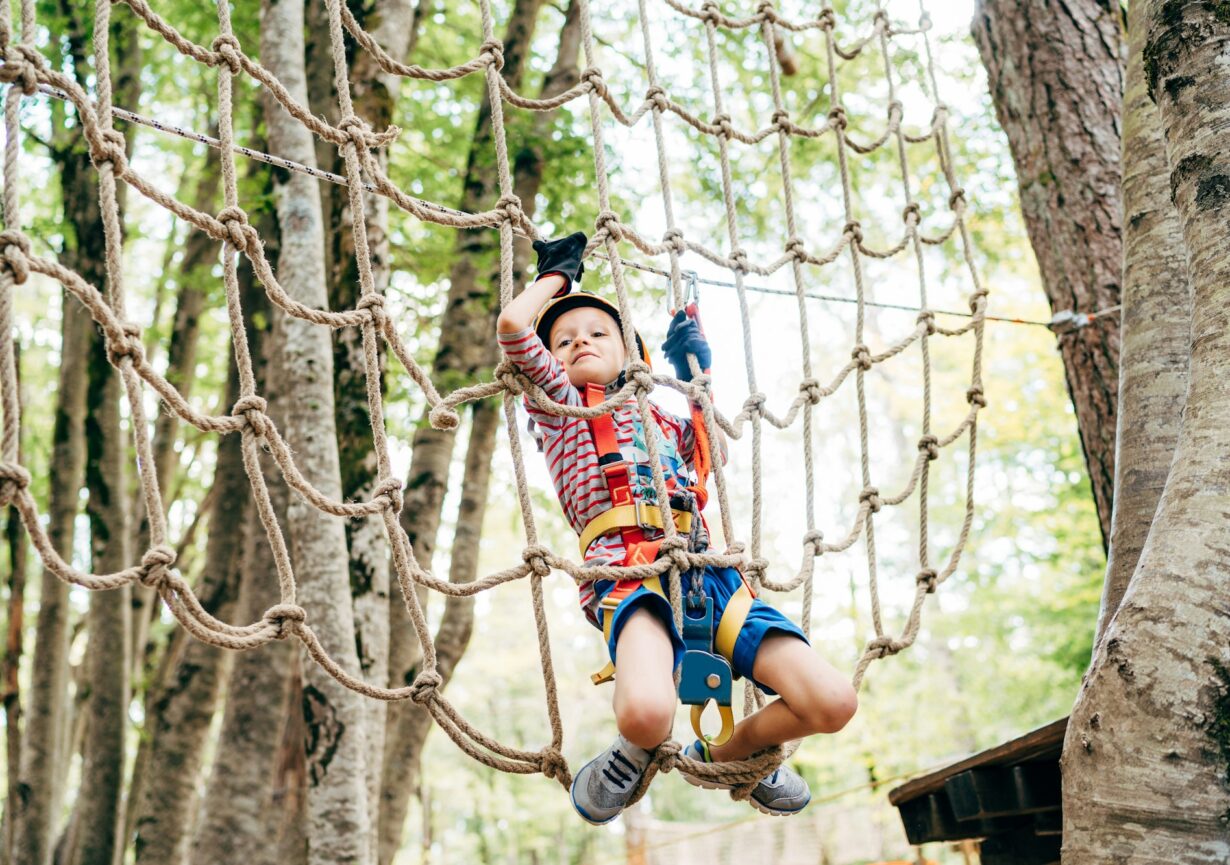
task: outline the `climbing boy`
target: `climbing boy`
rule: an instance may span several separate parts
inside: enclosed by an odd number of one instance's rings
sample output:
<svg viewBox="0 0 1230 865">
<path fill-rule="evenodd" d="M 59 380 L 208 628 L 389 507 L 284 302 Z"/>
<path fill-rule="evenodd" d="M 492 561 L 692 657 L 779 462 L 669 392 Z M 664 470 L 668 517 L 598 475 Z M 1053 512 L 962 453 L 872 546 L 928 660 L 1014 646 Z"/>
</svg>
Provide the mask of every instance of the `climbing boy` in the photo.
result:
<svg viewBox="0 0 1230 865">
<path fill-rule="evenodd" d="M 585 821 L 598 825 L 615 819 L 630 799 L 656 748 L 669 737 L 678 699 L 672 674 L 684 656 L 684 643 L 672 620 L 668 589 L 661 580 L 600 580 L 580 585 L 580 603 L 591 623 L 604 630 L 608 652 L 617 670 L 613 703 L 619 734 L 609 748 L 578 771 L 572 785 L 572 804 Z M 626 565 L 653 560 L 662 538 L 661 517 L 637 402 L 632 396 L 611 414 L 592 420 L 555 416 L 526 399 L 532 429 L 544 452 L 564 514 L 581 539 L 582 557 L 586 565 Z M 703 763 L 741 760 L 760 750 L 811 735 L 839 731 L 854 714 L 858 699 L 847 679 L 816 654 L 799 628 L 774 608 L 751 595 L 737 569 L 708 566 L 703 573 L 703 596 L 713 599 L 713 627 L 719 630 L 727 606 L 747 612 L 736 632 L 727 634 L 727 654 L 735 676 L 746 676 L 777 699 L 741 721 L 723 745 L 697 740 L 682 753 Z M 574 406 L 599 404 L 624 385 L 627 360 L 619 309 L 596 295 L 572 290 L 585 271 L 581 260 L 588 238 L 579 232 L 559 240 L 535 242 L 539 277 L 501 312 L 497 326 L 499 342 L 509 360 L 556 402 Z M 677 528 L 685 537 L 705 497 L 694 478 L 699 436 L 694 424 L 650 403 L 659 431 L 658 452 Z M 807 783 L 785 764 L 757 784 L 748 801 L 765 814 L 786 815 L 799 812 L 811 800 Z M 712 353 L 696 321 L 678 312 L 671 321 L 663 351 L 681 381 L 691 381 L 686 355 L 695 354 L 702 370 L 708 368 Z M 696 786 L 724 786 L 682 772 Z M 642 360 L 650 360 L 638 333 L 633 336 Z M 713 443 L 716 458 L 723 458 L 725 440 Z"/>
</svg>

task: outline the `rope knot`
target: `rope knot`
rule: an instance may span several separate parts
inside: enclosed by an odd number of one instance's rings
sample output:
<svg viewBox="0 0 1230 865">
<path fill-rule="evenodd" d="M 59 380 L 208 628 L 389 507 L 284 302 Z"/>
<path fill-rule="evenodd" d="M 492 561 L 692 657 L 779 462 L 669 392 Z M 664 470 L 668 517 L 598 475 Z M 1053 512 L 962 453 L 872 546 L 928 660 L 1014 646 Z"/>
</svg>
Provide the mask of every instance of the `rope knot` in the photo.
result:
<svg viewBox="0 0 1230 865">
<path fill-rule="evenodd" d="M 824 535 L 822 531 L 814 529 L 805 533 L 803 537 L 803 544 L 812 546 L 812 556 L 819 556 L 824 552 L 823 547 L 823 543 Z"/>
<path fill-rule="evenodd" d="M 958 213 L 964 212 L 966 204 L 966 193 L 963 187 L 958 187 L 950 196 L 948 201 L 950 209 Z"/>
<path fill-rule="evenodd" d="M 731 116 L 726 113 L 722 113 L 715 116 L 712 121 L 712 125 L 718 128 L 717 134 L 729 140 L 734 137 L 734 130 Z"/>
<path fill-rule="evenodd" d="M 788 239 L 783 250 L 788 254 L 792 255 L 797 261 L 806 263 L 807 259 L 807 254 L 804 242 L 799 236 L 793 236 Z"/>
<path fill-rule="evenodd" d="M 433 429 L 448 431 L 457 429 L 460 424 L 460 417 L 454 409 L 442 403 L 435 406 L 429 413 L 428 418 Z"/>
<path fill-rule="evenodd" d="M 878 651 L 881 658 L 898 653 L 906 646 L 902 643 L 887 636 L 881 636 L 873 639 L 868 642 L 866 647 L 868 651 Z"/>
<path fill-rule="evenodd" d="M 799 389 L 801 394 L 803 394 L 811 405 L 815 405 L 819 403 L 824 396 L 823 389 L 819 381 L 814 378 L 809 378 L 803 380 L 800 384 Z"/>
<path fill-rule="evenodd" d="M 987 406 L 987 403 L 982 386 L 977 383 L 966 390 L 967 401 L 971 404 L 983 408 Z"/>
<path fill-rule="evenodd" d="M 790 118 L 789 112 L 784 110 L 778 110 L 773 113 L 771 120 L 772 125 L 781 133 L 790 133 L 793 127 Z"/>
<path fill-rule="evenodd" d="M 652 103 L 654 110 L 661 112 L 669 110 L 670 105 L 669 98 L 665 90 L 661 86 L 653 85 L 646 92 L 646 100 Z"/>
<path fill-rule="evenodd" d="M 827 116 L 829 125 L 839 130 L 843 130 L 847 127 L 848 121 L 846 111 L 842 105 L 832 107 Z"/>
<path fill-rule="evenodd" d="M 602 71 L 599 67 L 593 66 L 589 66 L 580 74 L 580 80 L 585 83 L 590 90 L 600 95 L 606 95 L 607 90 Z"/>
<path fill-rule="evenodd" d="M 817 24 L 822 30 L 831 31 L 836 25 L 836 17 L 833 8 L 827 6 L 822 9 L 817 18 Z"/>
<path fill-rule="evenodd" d="M 297 605 L 284 603 L 275 605 L 266 610 L 263 616 L 263 620 L 276 628 L 275 638 L 280 640 L 297 631 L 299 627 L 306 622 L 307 615 L 305 610 Z"/>
<path fill-rule="evenodd" d="M 748 255 L 745 249 L 737 248 L 731 252 L 730 258 L 734 267 L 733 269 L 746 273 L 748 270 Z"/>
<path fill-rule="evenodd" d="M 560 751 L 553 747 L 547 747 L 541 752 L 540 771 L 545 777 L 556 780 L 566 785 L 570 785 L 571 779 L 567 763 Z"/>
<path fill-rule="evenodd" d="M 663 242 L 671 247 L 677 254 L 683 254 L 687 248 L 683 232 L 677 228 L 670 228 L 663 236 Z"/>
<path fill-rule="evenodd" d="M 902 214 L 902 218 L 906 225 L 912 228 L 920 223 L 921 219 L 921 210 L 918 202 L 911 202 L 904 207 Z"/>
<path fill-rule="evenodd" d="M 920 452 L 926 453 L 928 461 L 934 461 L 940 456 L 939 442 L 938 438 L 932 434 L 927 434 L 920 438 L 917 445 Z"/>
<path fill-rule="evenodd" d="M 393 477 L 389 477 L 379 483 L 373 491 L 373 497 L 384 497 L 389 508 L 396 514 L 400 514 L 404 504 L 400 481 Z"/>
<path fill-rule="evenodd" d="M 387 299 L 379 293 L 374 292 L 361 296 L 356 306 L 356 310 L 367 310 L 372 323 L 382 328 L 386 320 L 385 304 Z"/>
<path fill-rule="evenodd" d="M 855 220 L 846 223 L 843 229 L 843 235 L 848 236 L 854 244 L 861 244 L 863 240 L 863 235 L 860 221 Z"/>
<path fill-rule="evenodd" d="M 595 240 L 602 240 L 609 236 L 613 240 L 618 241 L 623 239 L 623 231 L 618 214 L 609 210 L 603 210 L 598 215 L 595 221 L 596 230 L 595 235 Z"/>
<path fill-rule="evenodd" d="M 696 391 L 705 392 L 710 390 L 712 379 L 712 375 L 702 372 L 692 378 L 691 383 Z"/>
<path fill-rule="evenodd" d="M 493 371 L 493 376 L 515 397 L 525 392 L 518 374 L 518 369 L 506 356 L 496 366 Z"/>
<path fill-rule="evenodd" d="M 864 503 L 868 504 L 871 513 L 879 513 L 883 503 L 880 497 L 878 488 L 874 486 L 867 486 L 860 492 L 859 499 L 860 505 Z"/>
<path fill-rule="evenodd" d="M 500 216 L 502 222 L 507 221 L 517 224 L 524 224 L 526 220 L 520 199 L 515 194 L 507 193 L 500 196 L 493 210 Z"/>
<path fill-rule="evenodd" d="M 441 685 L 443 681 L 439 673 L 434 670 L 425 670 L 418 674 L 411 685 L 410 699 L 417 704 L 423 705 L 434 699 L 437 690 Z"/>
<path fill-rule="evenodd" d="M 109 362 L 114 366 L 118 366 L 126 359 L 134 363 L 141 363 L 144 359 L 144 348 L 140 339 L 141 331 L 139 325 L 131 322 L 126 322 L 121 325 L 120 333 L 108 332 L 106 336 L 106 349 Z"/>
<path fill-rule="evenodd" d="M 925 585 L 925 592 L 931 594 L 936 591 L 938 575 L 936 569 L 928 568 L 920 571 L 917 575 L 916 580 L 918 584 Z"/>
<path fill-rule="evenodd" d="M 146 587 L 156 589 L 160 588 L 166 581 L 168 568 L 175 563 L 177 557 L 174 549 L 166 545 L 156 545 L 146 552 L 141 561 L 142 574 L 139 581 Z"/>
<path fill-rule="evenodd" d="M 979 313 L 980 302 L 987 297 L 989 293 L 986 288 L 980 288 L 970 295 L 969 306 L 971 313 L 976 315 Z"/>
<path fill-rule="evenodd" d="M 924 11 L 920 16 L 919 21 L 919 29 L 924 32 L 928 31 L 932 28 L 933 24 L 932 18 L 928 12 Z"/>
<path fill-rule="evenodd" d="M 858 367 L 864 371 L 870 370 L 873 365 L 872 357 L 869 348 L 863 344 L 858 344 L 852 349 L 851 356 L 856 363 Z"/>
<path fill-rule="evenodd" d="M 890 125 L 895 127 L 900 124 L 903 116 L 903 103 L 899 100 L 894 99 L 888 103 L 888 117 Z"/>
<path fill-rule="evenodd" d="M 347 136 L 349 140 L 357 150 L 366 149 L 372 146 L 373 138 L 371 127 L 360 117 L 352 115 L 341 120 L 338 125 L 338 130 Z"/>
<path fill-rule="evenodd" d="M 931 310 L 922 310 L 916 318 L 916 323 L 920 325 L 925 325 L 927 335 L 933 335 L 937 332 L 937 328 L 935 320 L 935 313 Z"/>
<path fill-rule="evenodd" d="M 877 34 L 881 32 L 891 35 L 891 24 L 886 10 L 880 9 L 873 16 L 873 32 Z"/>
<path fill-rule="evenodd" d="M 760 557 L 750 558 L 745 567 L 747 576 L 754 581 L 763 581 L 769 566 L 769 562 L 766 558 Z"/>
<path fill-rule="evenodd" d="M 0 463 L 0 506 L 8 506 L 21 490 L 28 488 L 32 480 L 30 472 L 21 465 L 14 463 Z"/>
<path fill-rule="evenodd" d="M 689 543 L 687 537 L 677 534 L 673 537 L 664 539 L 659 546 L 659 558 L 670 558 L 672 567 L 677 573 L 682 574 L 692 567 L 688 552 Z"/>
<path fill-rule="evenodd" d="M 628 364 L 626 378 L 635 384 L 638 395 L 647 395 L 654 389 L 655 385 L 651 368 L 642 360 L 637 360 Z"/>
<path fill-rule="evenodd" d="M 96 168 L 101 169 L 105 164 L 110 164 L 116 173 L 123 174 L 127 169 L 126 141 L 121 133 L 113 129 L 98 131 L 89 141 L 89 155 Z"/>
<path fill-rule="evenodd" d="M 742 408 L 742 412 L 754 417 L 762 415 L 767 398 L 765 393 L 761 392 L 757 392 L 748 396 L 745 401 Z"/>
<path fill-rule="evenodd" d="M 503 69 L 504 63 L 503 44 L 497 40 L 484 41 L 480 47 L 480 55 L 484 55 L 488 58 L 488 63 L 493 66 L 497 71 Z"/>
<path fill-rule="evenodd" d="M 32 46 L 17 44 L 10 44 L 5 48 L 4 65 L 0 69 L 0 82 L 9 83 L 20 83 L 24 95 L 33 95 L 37 90 L 39 73 L 46 69 L 46 61 L 42 54 Z"/>
<path fill-rule="evenodd" d="M 241 397 L 234 405 L 231 412 L 232 416 L 243 418 L 257 436 L 265 437 L 267 430 L 266 422 L 268 405 L 266 399 L 254 394 Z"/>
<path fill-rule="evenodd" d="M 668 772 L 678 768 L 681 757 L 682 747 L 679 742 L 673 739 L 668 739 L 656 747 L 654 761 L 658 764 L 660 772 Z"/>
<path fill-rule="evenodd" d="M 213 66 L 224 64 L 228 67 L 231 73 L 237 75 L 242 72 L 242 48 L 240 42 L 234 35 L 227 34 L 216 37 L 211 44 L 211 49 L 214 53 Z"/>
<path fill-rule="evenodd" d="M 719 6 L 715 0 L 705 0 L 700 9 L 699 19 L 707 23 L 720 24 L 722 17 Z"/>
<path fill-rule="evenodd" d="M 772 0 L 759 0 L 755 8 L 756 17 L 763 19 L 767 18 L 772 19 L 774 15 L 775 9 Z"/>
<path fill-rule="evenodd" d="M 31 250 L 30 239 L 20 232 L 15 230 L 7 230 L 0 233 L 0 252 L 11 273 L 16 284 L 23 284 L 29 278 L 29 258 Z"/>
<path fill-rule="evenodd" d="M 523 561 L 530 566 L 533 573 L 540 577 L 548 577 L 552 570 L 548 560 L 552 552 L 545 546 L 536 544 L 526 547 L 522 552 Z"/>
<path fill-rule="evenodd" d="M 229 206 L 220 211 L 216 218 L 221 223 L 227 234 L 226 241 L 237 250 L 251 255 L 256 247 L 261 241 L 255 229 L 249 224 L 247 214 L 240 206 Z"/>
</svg>

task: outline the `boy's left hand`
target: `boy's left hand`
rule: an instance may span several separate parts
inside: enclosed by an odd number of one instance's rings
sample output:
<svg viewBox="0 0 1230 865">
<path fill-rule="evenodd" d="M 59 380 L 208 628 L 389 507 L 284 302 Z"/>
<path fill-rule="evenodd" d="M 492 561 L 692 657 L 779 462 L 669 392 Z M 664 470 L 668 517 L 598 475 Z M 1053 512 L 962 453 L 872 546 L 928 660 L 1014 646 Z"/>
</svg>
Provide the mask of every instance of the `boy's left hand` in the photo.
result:
<svg viewBox="0 0 1230 865">
<path fill-rule="evenodd" d="M 711 350 L 696 321 L 688 318 L 682 309 L 675 314 L 668 328 L 666 341 L 661 346 L 664 355 L 676 370 L 676 377 L 685 382 L 693 380 L 687 361 L 687 353 L 696 355 L 701 370 L 709 370 L 711 363 Z"/>
</svg>

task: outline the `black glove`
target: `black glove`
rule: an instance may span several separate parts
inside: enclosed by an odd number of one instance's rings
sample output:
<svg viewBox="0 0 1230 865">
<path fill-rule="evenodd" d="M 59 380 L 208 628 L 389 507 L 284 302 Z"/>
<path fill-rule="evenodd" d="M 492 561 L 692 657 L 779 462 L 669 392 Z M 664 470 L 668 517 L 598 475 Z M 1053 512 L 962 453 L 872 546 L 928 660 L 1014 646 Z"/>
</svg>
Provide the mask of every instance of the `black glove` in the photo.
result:
<svg viewBox="0 0 1230 865">
<path fill-rule="evenodd" d="M 676 377 L 682 381 L 691 381 L 692 377 L 687 361 L 687 353 L 696 355 L 700 368 L 705 371 L 710 368 L 712 359 L 709 345 L 695 320 L 687 318 L 685 311 L 681 310 L 675 314 L 668 328 L 666 341 L 661 346 L 664 355 L 676 370 Z"/>
<path fill-rule="evenodd" d="M 586 233 L 578 231 L 562 239 L 545 241 L 539 240 L 534 242 L 532 246 L 538 257 L 537 267 L 539 279 L 550 273 L 556 273 L 564 277 L 567 284 L 555 296 L 561 296 L 570 292 L 574 282 L 579 282 L 585 270 L 581 258 L 588 241 Z"/>
</svg>

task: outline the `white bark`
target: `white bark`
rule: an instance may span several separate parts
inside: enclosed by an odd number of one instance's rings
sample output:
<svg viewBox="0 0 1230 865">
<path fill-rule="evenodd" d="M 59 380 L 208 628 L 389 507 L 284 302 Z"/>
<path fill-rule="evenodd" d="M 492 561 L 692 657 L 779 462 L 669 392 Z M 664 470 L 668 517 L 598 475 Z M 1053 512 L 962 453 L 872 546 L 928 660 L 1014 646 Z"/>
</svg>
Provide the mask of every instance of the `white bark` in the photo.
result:
<svg viewBox="0 0 1230 865">
<path fill-rule="evenodd" d="M 1071 717 L 1064 757 L 1064 862 L 1072 865 L 1221 863 L 1229 860 L 1227 760 L 1230 752 L 1230 546 L 1225 540 L 1230 502 L 1230 319 L 1230 228 L 1224 218 L 1230 195 L 1230 71 L 1225 60 L 1230 24 L 1210 3 L 1149 1 L 1142 12 L 1149 30 L 1144 56 L 1150 92 L 1160 109 L 1170 167 L 1170 183 L 1187 250 L 1192 289 L 1190 381 L 1175 458 L 1135 573 L 1097 652 Z"/>
<path fill-rule="evenodd" d="M 308 658 L 304 660 L 304 706 L 307 727 L 308 807 L 307 839 L 309 863 L 367 865 L 371 854 L 365 775 L 366 743 L 361 698 L 336 682 Z M 327 496 L 341 498 L 341 489 L 334 417 L 331 333 L 328 329 L 281 314 L 275 315 L 273 371 L 288 398 L 285 403 L 286 438 L 305 477 Z M 350 600 L 346 543 L 341 521 L 321 514 L 296 495 L 290 499 L 287 514 L 288 537 L 299 581 L 299 600 L 326 651 L 355 676 L 360 674 L 354 639 L 354 620 Z M 300 302 L 322 309 L 327 303 L 323 249 L 324 237 L 318 181 L 292 171 L 276 192 L 281 242 L 279 278 L 283 286 Z M 299 101 L 306 101 L 303 0 L 265 0 L 262 8 L 261 61 Z M 266 112 L 271 150 L 288 158 L 314 165 L 313 135 L 269 99 Z"/>
</svg>

